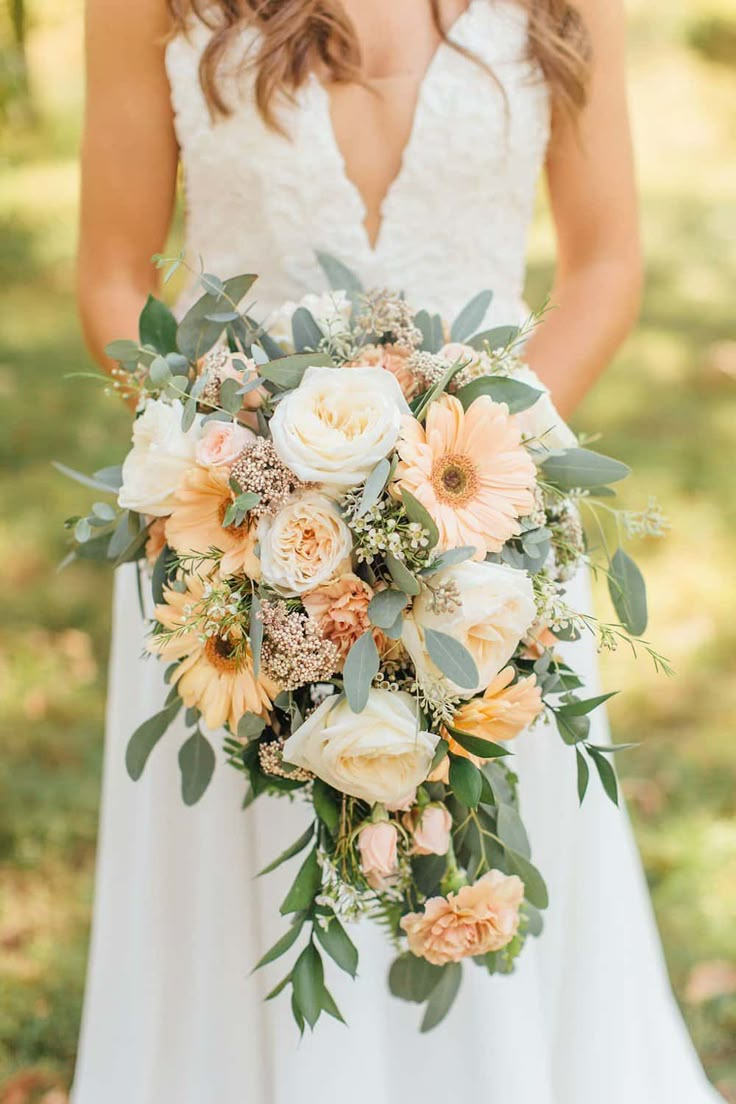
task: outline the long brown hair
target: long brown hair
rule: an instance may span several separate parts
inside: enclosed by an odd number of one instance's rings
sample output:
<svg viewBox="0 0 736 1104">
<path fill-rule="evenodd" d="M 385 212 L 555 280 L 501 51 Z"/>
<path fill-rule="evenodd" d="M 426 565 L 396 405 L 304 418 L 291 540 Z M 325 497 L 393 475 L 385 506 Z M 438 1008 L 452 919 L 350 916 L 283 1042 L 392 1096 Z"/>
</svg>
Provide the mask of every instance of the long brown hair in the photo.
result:
<svg viewBox="0 0 736 1104">
<path fill-rule="evenodd" d="M 252 60 L 255 71 L 255 96 L 258 109 L 268 124 L 281 130 L 274 108 L 280 94 L 290 95 L 301 86 L 312 70 L 324 71 L 332 82 L 362 81 L 362 58 L 354 26 L 338 0 L 168 0 L 175 31 L 184 30 L 193 15 L 213 30 L 202 56 L 199 76 L 212 115 L 229 115 L 232 106 L 225 101 L 218 79 L 219 66 L 232 39 L 245 27 L 254 27 L 260 32 L 257 49 Z M 528 49 L 530 58 L 539 65 L 556 107 L 574 116 L 586 102 L 590 55 L 587 32 L 577 9 L 565 0 L 517 0 L 529 13 Z M 447 41 L 447 33 L 441 19 L 440 0 L 429 0 L 433 21 L 442 39 Z"/>
</svg>

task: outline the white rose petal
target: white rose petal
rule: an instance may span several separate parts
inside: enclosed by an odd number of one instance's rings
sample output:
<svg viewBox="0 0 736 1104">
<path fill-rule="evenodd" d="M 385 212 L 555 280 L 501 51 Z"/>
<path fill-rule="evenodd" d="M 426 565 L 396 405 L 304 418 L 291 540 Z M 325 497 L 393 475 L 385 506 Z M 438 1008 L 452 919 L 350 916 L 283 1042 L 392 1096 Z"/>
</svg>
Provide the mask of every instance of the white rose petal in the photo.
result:
<svg viewBox="0 0 736 1104">
<path fill-rule="evenodd" d="M 564 421 L 555 407 L 549 391 L 533 370 L 525 364 L 513 370 L 512 378 L 543 392 L 534 405 L 515 415 L 516 424 L 520 427 L 524 438 L 539 438 L 542 446 L 550 450 L 573 448 L 578 444 L 576 435 Z"/>
<path fill-rule="evenodd" d="M 285 760 L 310 771 L 338 790 L 371 803 L 393 804 L 401 801 L 426 779 L 439 737 L 433 733 L 421 731 L 416 703 L 409 693 L 371 689 L 364 711 L 358 714 L 353 713 L 346 699 L 329 698 L 319 706 L 285 743 L 283 755 Z"/>
<path fill-rule="evenodd" d="M 303 480 L 342 486 L 353 486 L 364 481 L 375 465 L 393 450 L 399 435 L 402 417 L 411 413 L 395 376 L 382 368 L 374 367 L 350 369 L 311 367 L 306 370 L 298 388 L 288 394 L 278 405 L 270 423 L 274 446 L 283 462 Z"/>
<path fill-rule="evenodd" d="M 451 582 L 456 585 L 461 599 L 460 606 L 448 613 L 435 613 L 430 609 L 429 595 L 426 590 L 415 599 L 411 613 L 405 617 L 402 640 L 413 661 L 419 682 L 425 684 L 441 682 L 454 694 L 466 699 L 484 690 L 507 662 L 536 616 L 532 584 L 526 572 L 502 564 L 470 561 L 436 573 L 432 578 L 433 586 Z M 428 628 L 445 633 L 465 646 L 475 661 L 479 674 L 478 685 L 471 689 L 458 687 L 444 676 L 429 657 L 425 644 L 423 630 Z"/>
<path fill-rule="evenodd" d="M 308 491 L 294 498 L 279 510 L 274 517 L 264 516 L 259 523 L 257 532 L 263 581 L 285 596 L 293 596 L 304 593 L 329 582 L 339 574 L 350 569 L 350 557 L 352 550 L 352 535 L 331 499 L 318 491 Z"/>
<path fill-rule="evenodd" d="M 179 400 L 170 403 L 159 400 L 151 400 L 134 423 L 132 436 L 133 446 L 122 465 L 122 484 L 117 501 L 122 508 L 158 517 L 170 515 L 174 505 L 174 496 L 182 477 L 196 462 L 196 446 L 201 434 L 201 418 L 197 418 L 191 428 L 185 432 L 181 430 L 182 404 Z"/>
</svg>

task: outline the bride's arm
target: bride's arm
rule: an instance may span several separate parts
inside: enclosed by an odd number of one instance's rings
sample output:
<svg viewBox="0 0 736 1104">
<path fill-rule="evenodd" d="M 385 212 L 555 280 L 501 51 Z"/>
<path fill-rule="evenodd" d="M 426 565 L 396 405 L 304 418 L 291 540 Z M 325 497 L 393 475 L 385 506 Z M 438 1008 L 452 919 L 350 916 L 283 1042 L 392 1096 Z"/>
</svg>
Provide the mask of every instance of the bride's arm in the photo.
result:
<svg viewBox="0 0 736 1104">
<path fill-rule="evenodd" d="M 640 301 L 642 278 L 636 193 L 624 78 L 624 16 L 622 0 L 578 0 L 577 6 L 586 21 L 592 39 L 593 59 L 589 102 L 581 114 L 577 133 L 573 124 L 560 122 L 554 130 L 547 163 L 548 186 L 558 243 L 557 264 L 550 311 L 528 344 L 528 361 L 550 388 L 563 417 L 571 413 L 602 371 L 636 320 Z"/>
<path fill-rule="evenodd" d="M 87 99 L 82 154 L 81 220 L 78 271 L 78 294 L 81 319 L 91 353 L 107 368 L 103 350 L 111 339 L 137 336 L 137 318 L 147 294 L 155 289 L 156 275 L 150 257 L 164 247 L 174 202 L 178 156 L 164 62 L 163 40 L 168 27 L 164 0 L 86 0 L 86 51 Z"/>
</svg>

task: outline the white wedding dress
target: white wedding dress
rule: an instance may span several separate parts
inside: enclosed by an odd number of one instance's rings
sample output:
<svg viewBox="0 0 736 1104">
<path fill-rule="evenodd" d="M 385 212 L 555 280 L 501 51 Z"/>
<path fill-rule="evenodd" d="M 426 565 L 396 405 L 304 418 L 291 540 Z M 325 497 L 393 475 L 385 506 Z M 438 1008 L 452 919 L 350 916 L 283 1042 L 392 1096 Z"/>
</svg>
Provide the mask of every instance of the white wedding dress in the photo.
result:
<svg viewBox="0 0 736 1104">
<path fill-rule="evenodd" d="M 243 813 L 244 778 L 222 762 L 204 799 L 191 809 L 181 803 L 176 756 L 185 731 L 180 722 L 161 740 L 138 784 L 126 776 L 123 751 L 132 729 L 162 706 L 162 663 L 140 658 L 143 631 L 132 568 L 118 573 L 94 923 L 74 1104 L 377 1104 L 471 1100 L 509 1104 L 714 1104 L 717 1094 L 708 1086 L 670 991 L 645 884 L 627 820 L 592 784 L 582 811 L 577 808 L 574 759 L 554 731 L 543 726 L 515 743 L 522 802 L 536 861 L 548 880 L 551 901 L 542 938 L 530 940 L 514 976 L 493 978 L 468 963 L 459 1000 L 443 1024 L 426 1037 L 418 1033 L 419 1009 L 389 997 L 385 978 L 392 953 L 381 932 L 366 924 L 354 933 L 361 952 L 359 979 L 353 982 L 334 968 L 328 981 L 350 1027 L 326 1018 L 300 1041 L 286 998 L 263 1004 L 263 997 L 287 970 L 288 959 L 251 976 L 251 966 L 282 930 L 279 908 L 291 870 L 255 880 L 256 872 L 302 832 L 305 807 L 262 798 Z M 280 302 L 326 286 L 313 251 L 323 249 L 353 267 L 367 285 L 403 288 L 411 302 L 453 316 L 479 288 L 494 289 L 490 323 L 521 319 L 526 233 L 548 136 L 548 95 L 524 57 L 526 17 L 513 3 L 474 0 L 452 29 L 452 39 L 483 57 L 503 85 L 506 101 L 487 72 L 444 44 L 439 48 L 423 82 L 403 168 L 385 200 L 379 241 L 372 249 L 362 225 L 364 211 L 358 191 L 347 179 L 330 121 L 328 97 L 316 79 L 308 82 L 288 116 L 291 141 L 265 128 L 250 100 L 248 77 L 238 80 L 239 106 L 230 118 L 212 124 L 199 87 L 197 68 L 206 33 L 201 27 L 171 42 L 166 56 L 187 185 L 187 249 L 220 276 L 258 271 L 256 315 L 263 317 Z M 572 646 L 571 661 L 595 684 L 597 670 L 592 642 Z M 589 602 L 583 577 L 574 584 L 573 602 Z M 594 722 L 596 743 L 608 739 L 600 712 Z"/>
</svg>

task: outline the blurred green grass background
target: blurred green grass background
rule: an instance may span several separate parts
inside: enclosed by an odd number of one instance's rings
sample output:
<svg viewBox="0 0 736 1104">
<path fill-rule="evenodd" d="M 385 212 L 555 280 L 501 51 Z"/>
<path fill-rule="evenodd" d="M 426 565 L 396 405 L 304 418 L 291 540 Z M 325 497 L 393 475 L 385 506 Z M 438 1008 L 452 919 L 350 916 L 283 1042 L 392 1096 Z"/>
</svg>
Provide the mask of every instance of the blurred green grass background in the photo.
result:
<svg viewBox="0 0 736 1104">
<path fill-rule="evenodd" d="M 672 980 L 707 1070 L 724 1094 L 736 1101 L 736 588 L 733 547 L 736 530 L 736 318 L 736 13 L 731 0 L 638 0 L 630 4 L 631 98 L 640 171 L 648 266 L 647 292 L 641 324 L 579 415 L 579 425 L 603 430 L 603 446 L 636 468 L 624 497 L 631 506 L 657 494 L 672 522 L 671 536 L 638 550 L 649 577 L 652 614 L 649 636 L 678 669 L 671 681 L 624 653 L 603 657 L 606 683 L 630 687 L 611 707 L 616 738 L 643 742 L 620 763 L 666 948 Z M 61 522 L 85 500 L 83 491 L 52 472 L 50 460 L 57 457 L 87 472 L 110 462 L 125 444 L 130 425 L 125 411 L 92 384 L 64 380 L 65 374 L 85 367 L 73 296 L 77 182 L 76 158 L 82 106 L 81 0 L 27 0 L 27 56 L 30 99 L 26 99 L 9 17 L 22 9 L 18 0 L 0 14 L 0 281 L 5 289 L 0 310 L 0 454 L 3 459 L 0 582 L 4 612 L 0 647 L 0 1104 L 60 1103 L 71 1078 L 80 1011 L 92 889 L 109 619 L 110 576 L 90 566 L 54 573 L 66 547 Z M 553 240 L 542 203 L 531 246 L 530 298 L 537 303 L 549 287 Z M 120 167 L 123 172 L 145 172 L 145 165 Z"/>
</svg>

